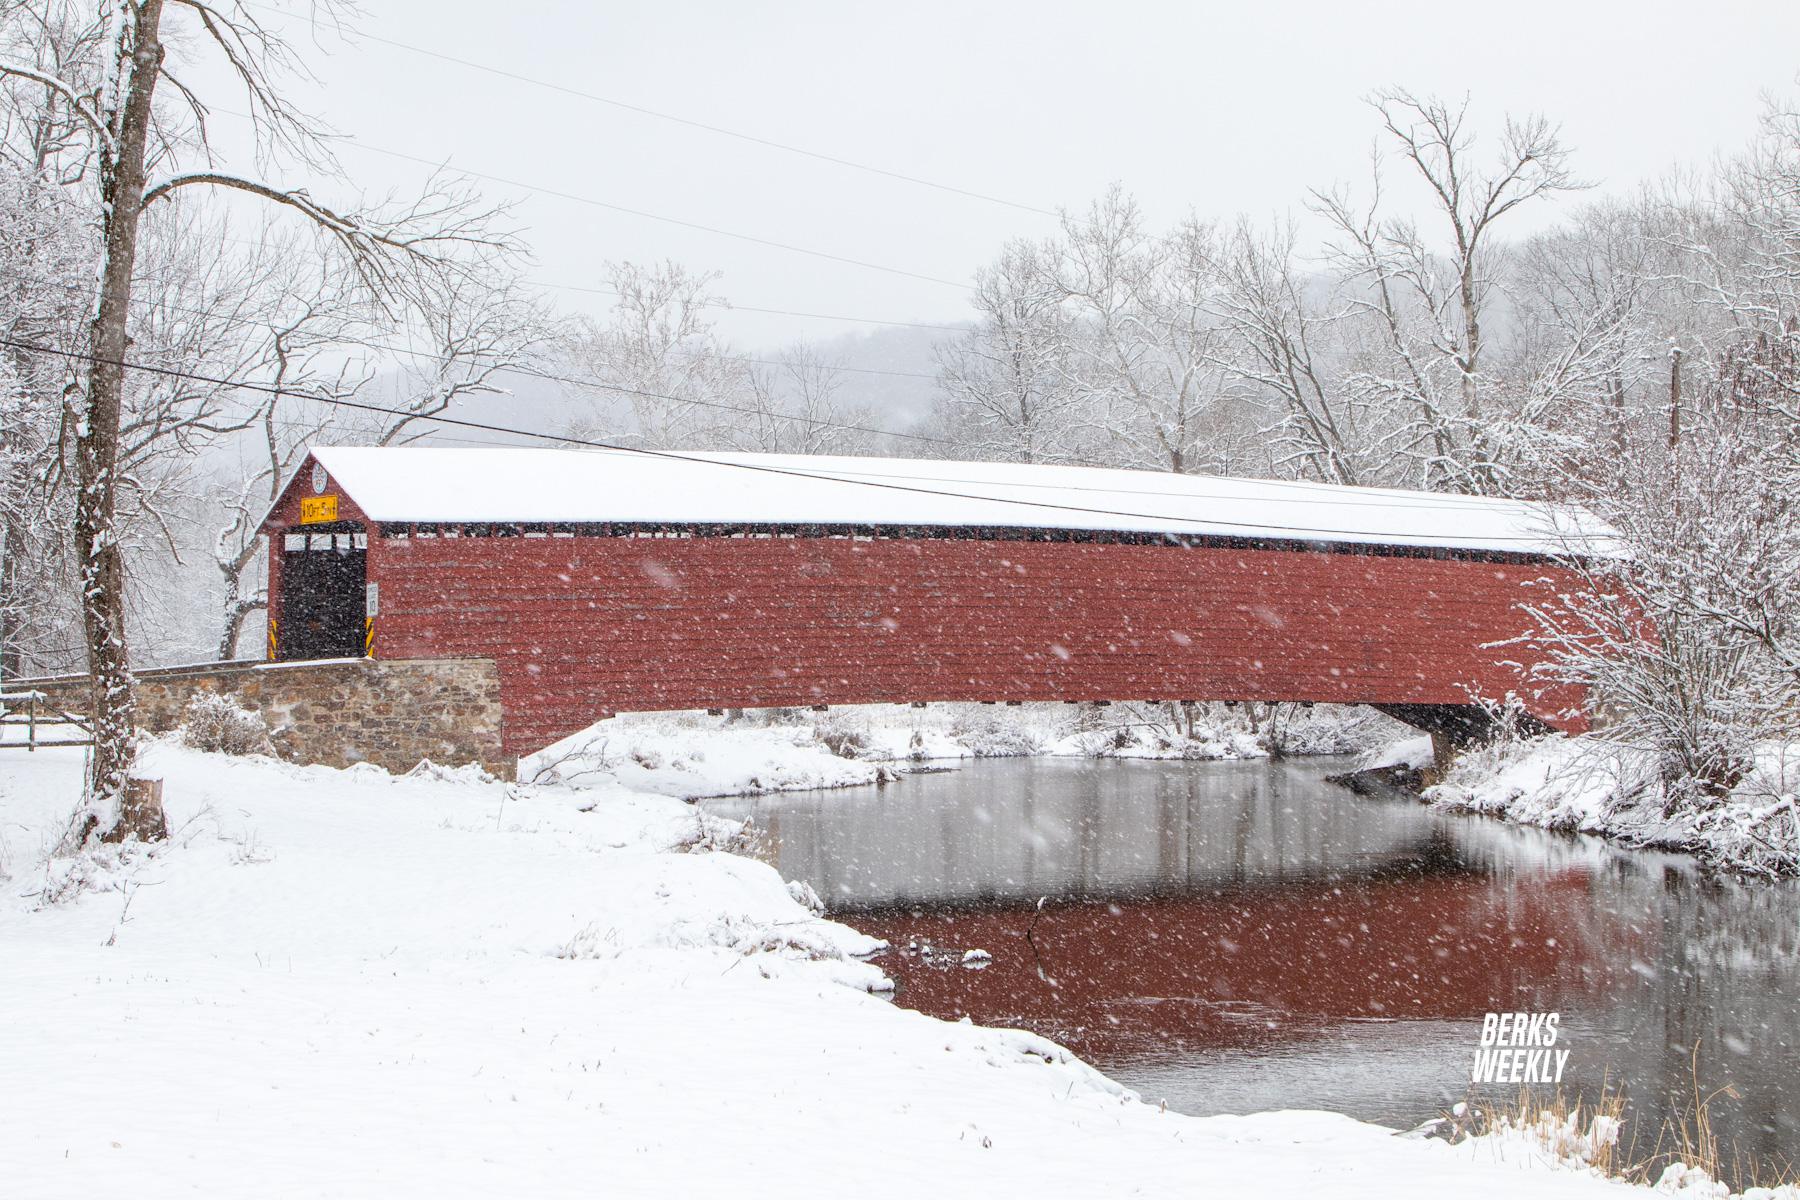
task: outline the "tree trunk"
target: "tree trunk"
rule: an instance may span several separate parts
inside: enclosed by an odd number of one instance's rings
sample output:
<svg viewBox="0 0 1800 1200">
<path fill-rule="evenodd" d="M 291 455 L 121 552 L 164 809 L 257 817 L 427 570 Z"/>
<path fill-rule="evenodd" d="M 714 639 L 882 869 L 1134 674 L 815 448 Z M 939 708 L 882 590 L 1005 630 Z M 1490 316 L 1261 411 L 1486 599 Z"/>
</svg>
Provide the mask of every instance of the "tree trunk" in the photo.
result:
<svg viewBox="0 0 1800 1200">
<path fill-rule="evenodd" d="M 159 791 L 125 786 L 132 756 L 135 687 L 126 643 L 124 565 L 116 528 L 118 460 L 132 283 L 145 183 L 145 157 L 153 97 L 164 54 L 158 35 L 163 0 L 143 0 L 136 13 L 129 78 L 110 153 L 102 151 L 103 262 L 99 297 L 90 330 L 91 364 L 75 449 L 78 487 L 74 529 L 80 560 L 81 603 L 91 681 L 94 748 L 88 782 L 90 803 L 102 811 L 116 800 L 119 826 L 152 837 L 164 827 Z"/>
<path fill-rule="evenodd" d="M 267 608 L 267 599 L 254 597 L 246 599 L 228 595 L 221 641 L 217 649 L 218 661 L 230 661 L 236 658 L 244 626 L 250 614 Z"/>
<path fill-rule="evenodd" d="M 1464 415 L 1478 431 L 1481 414 L 1477 375 L 1481 345 L 1480 310 L 1475 291 L 1473 253 L 1472 249 L 1465 261 L 1460 282 L 1460 296 L 1464 321 L 1465 355 L 1458 365 L 1461 372 L 1460 384 L 1464 407 Z"/>
<path fill-rule="evenodd" d="M 1612 425 L 1612 442 L 1614 453 L 1620 457 L 1621 462 L 1628 451 L 1627 410 L 1627 400 L 1623 378 L 1615 370 L 1610 377 L 1610 390 L 1612 405 L 1611 419 Z"/>
<path fill-rule="evenodd" d="M 125 800 L 122 804 L 120 820 L 100 839 L 106 842 L 120 843 L 134 837 L 143 842 L 162 840 L 167 837 L 167 825 L 162 803 L 162 781 L 158 779 L 128 778 L 125 784 Z"/>
<path fill-rule="evenodd" d="M 1667 444 L 1669 451 L 1677 450 L 1681 437 L 1681 373 L 1682 351 L 1678 348 L 1672 348 L 1670 356 L 1670 367 Z"/>
<path fill-rule="evenodd" d="M 0 543 L 0 685 L 23 675 L 23 658 L 21 642 L 21 630 L 23 625 L 22 598 L 19 593 L 21 560 L 24 542 L 22 523 L 16 518 L 7 520 L 3 539 Z"/>
</svg>

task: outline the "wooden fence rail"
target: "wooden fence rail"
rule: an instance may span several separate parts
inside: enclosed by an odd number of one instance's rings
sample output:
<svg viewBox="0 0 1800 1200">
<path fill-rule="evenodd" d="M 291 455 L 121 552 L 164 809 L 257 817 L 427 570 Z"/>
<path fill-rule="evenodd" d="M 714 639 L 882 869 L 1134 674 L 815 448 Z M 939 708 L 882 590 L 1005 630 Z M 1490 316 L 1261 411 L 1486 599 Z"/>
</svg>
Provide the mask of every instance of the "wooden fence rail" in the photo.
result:
<svg viewBox="0 0 1800 1200">
<path fill-rule="evenodd" d="M 40 746 L 81 746 L 93 744 L 93 731 L 88 720 L 49 704 L 46 695 L 40 691 L 0 693 L 0 749 L 24 748 L 33 752 Z M 6 736 L 7 729 L 22 727 L 27 731 L 24 741 L 9 740 Z M 48 738 L 40 737 L 40 726 L 59 735 L 77 731 L 79 737 L 56 736 Z"/>
</svg>

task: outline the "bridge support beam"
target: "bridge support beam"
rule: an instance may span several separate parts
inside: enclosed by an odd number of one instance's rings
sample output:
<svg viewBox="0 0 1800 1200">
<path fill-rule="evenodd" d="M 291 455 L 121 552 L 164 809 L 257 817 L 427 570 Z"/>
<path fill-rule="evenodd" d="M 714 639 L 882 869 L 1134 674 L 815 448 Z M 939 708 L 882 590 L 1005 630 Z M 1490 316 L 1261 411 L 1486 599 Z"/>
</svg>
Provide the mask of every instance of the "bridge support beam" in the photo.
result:
<svg viewBox="0 0 1800 1200">
<path fill-rule="evenodd" d="M 1492 740 L 1498 730 L 1498 723 L 1487 709 L 1474 705 L 1375 704 L 1371 706 L 1387 715 L 1431 735 L 1433 750 L 1433 767 L 1428 773 L 1428 783 L 1434 783 L 1448 771 L 1459 753 Z M 1550 727 L 1529 714 L 1519 713 L 1517 719 L 1519 730 L 1535 736 L 1551 732 Z"/>
</svg>

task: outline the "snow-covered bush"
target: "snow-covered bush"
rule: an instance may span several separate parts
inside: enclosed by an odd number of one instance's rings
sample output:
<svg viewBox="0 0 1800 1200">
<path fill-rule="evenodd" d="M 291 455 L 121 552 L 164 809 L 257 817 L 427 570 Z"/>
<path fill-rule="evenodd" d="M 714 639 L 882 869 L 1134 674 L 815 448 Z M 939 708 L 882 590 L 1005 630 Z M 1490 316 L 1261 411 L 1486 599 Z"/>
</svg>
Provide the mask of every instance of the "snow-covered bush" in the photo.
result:
<svg viewBox="0 0 1800 1200">
<path fill-rule="evenodd" d="M 1547 436 L 1545 449 L 1559 465 L 1547 485 L 1605 521 L 1615 553 L 1597 556 L 1574 534 L 1562 565 L 1577 581 L 1540 580 L 1526 609 L 1535 620 L 1541 678 L 1589 689 L 1604 717 L 1600 733 L 1617 744 L 1653 755 L 1668 817 L 1718 806 L 1754 769 L 1758 746 L 1800 734 L 1800 538 L 1800 335 L 1789 329 L 1780 337 L 1754 336 L 1728 345 L 1701 377 L 1695 396 L 1683 398 L 1680 354 L 1671 365 L 1671 425 L 1593 437 L 1571 452 L 1565 435 Z M 1599 420 L 1615 421 L 1603 403 Z"/>
<path fill-rule="evenodd" d="M 693 810 L 694 824 L 693 829 L 678 839 L 673 848 L 685 853 L 719 853 L 755 857 L 763 845 L 762 835 L 752 822 L 733 820 L 712 815 L 697 808 Z"/>
<path fill-rule="evenodd" d="M 1292 755 L 1333 755 L 1371 752 L 1417 732 L 1374 709 L 1361 706 L 1320 705 L 1305 707 L 1290 704 L 1289 711 L 1274 735 L 1281 753 Z M 1265 741 L 1265 748 L 1276 749 Z"/>
<path fill-rule="evenodd" d="M 405 778 L 430 780 L 438 782 L 483 785 L 497 782 L 497 778 L 478 763 L 468 763 L 453 767 L 438 764 L 429 759 L 423 759 L 411 770 L 406 773 Z"/>
<path fill-rule="evenodd" d="M 1501 739 L 1462 754 L 1440 784 L 1425 791 L 1425 798 L 1444 808 L 1479 812 L 1550 829 L 1600 833 L 1628 843 L 1691 852 L 1716 865 L 1759 875 L 1800 874 L 1800 745 L 1766 744 L 1757 750 L 1746 773 L 1727 795 L 1704 806 L 1671 804 L 1657 756 L 1650 750 L 1626 746 L 1593 734 L 1574 738 Z"/>
<path fill-rule="evenodd" d="M 865 731 L 850 726 L 840 721 L 826 721 L 815 728 L 815 739 L 837 757 L 852 759 L 863 757 L 870 747 L 870 741 Z"/>
<path fill-rule="evenodd" d="M 1003 711 L 982 707 L 974 707 L 964 712 L 950 725 L 949 734 L 975 757 L 1016 757 L 1034 754 L 1041 748 L 1041 742 L 1023 722 L 1013 719 Z"/>
<path fill-rule="evenodd" d="M 225 696 L 209 692 L 203 692 L 192 697 L 185 709 L 179 737 L 184 744 L 194 749 L 239 756 L 274 753 L 269 728 L 259 713 L 241 707 Z"/>
</svg>

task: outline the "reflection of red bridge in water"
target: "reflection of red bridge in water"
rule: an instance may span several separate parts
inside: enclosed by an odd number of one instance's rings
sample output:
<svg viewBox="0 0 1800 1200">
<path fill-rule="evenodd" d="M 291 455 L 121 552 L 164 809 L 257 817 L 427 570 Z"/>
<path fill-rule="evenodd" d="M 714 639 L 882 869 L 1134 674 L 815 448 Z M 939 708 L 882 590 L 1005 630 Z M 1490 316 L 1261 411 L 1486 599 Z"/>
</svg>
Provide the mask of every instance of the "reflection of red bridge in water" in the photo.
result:
<svg viewBox="0 0 1800 1200">
<path fill-rule="evenodd" d="M 1361 1019 L 1479 1019 L 1484 1012 L 1535 1008 L 1542 989 L 1554 988 L 1557 998 L 1603 995 L 1614 987 L 1608 954 L 1638 938 L 1626 923 L 1599 915 L 1589 901 L 1586 872 L 1570 870 L 1531 879 L 1528 885 L 1481 874 L 1445 874 L 1223 890 L 1197 896 L 1083 901 L 1043 908 L 970 909 L 920 915 L 880 910 L 846 917 L 858 928 L 902 948 L 913 942 L 988 950 L 994 961 L 983 970 L 925 965 L 896 950 L 879 961 L 900 983 L 899 1003 L 935 1016 L 1030 1028 L 1060 1039 L 1080 1053 L 1104 1057 L 1149 1051 L 1252 1046 L 1292 1039 L 1295 1026 L 1316 1028 Z"/>
</svg>

